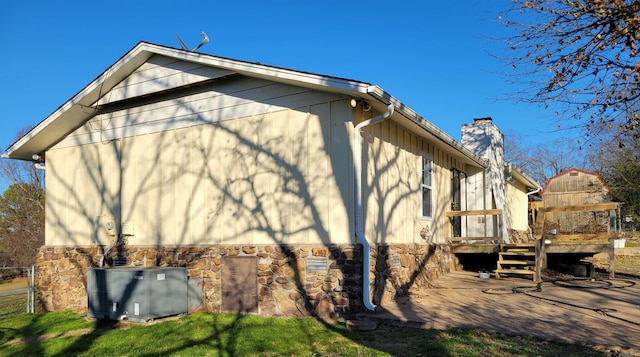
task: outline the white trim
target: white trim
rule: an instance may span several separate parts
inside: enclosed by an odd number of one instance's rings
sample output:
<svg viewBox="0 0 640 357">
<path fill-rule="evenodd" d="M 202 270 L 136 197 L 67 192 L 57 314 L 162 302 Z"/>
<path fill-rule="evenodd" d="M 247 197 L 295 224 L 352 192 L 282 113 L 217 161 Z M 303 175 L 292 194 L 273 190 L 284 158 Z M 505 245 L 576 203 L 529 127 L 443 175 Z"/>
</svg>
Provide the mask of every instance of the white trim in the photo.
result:
<svg viewBox="0 0 640 357">
<path fill-rule="evenodd" d="M 433 156 L 429 153 L 422 151 L 419 157 L 419 177 L 420 181 L 419 183 L 420 205 L 419 218 L 425 220 L 433 220 L 434 200 L 434 165 Z M 424 190 L 427 189 L 430 191 L 430 215 L 424 215 Z M 424 176 L 425 160 L 429 161 L 429 169 L 430 173 L 429 175 L 430 181 L 428 185 L 424 183 Z"/>
</svg>

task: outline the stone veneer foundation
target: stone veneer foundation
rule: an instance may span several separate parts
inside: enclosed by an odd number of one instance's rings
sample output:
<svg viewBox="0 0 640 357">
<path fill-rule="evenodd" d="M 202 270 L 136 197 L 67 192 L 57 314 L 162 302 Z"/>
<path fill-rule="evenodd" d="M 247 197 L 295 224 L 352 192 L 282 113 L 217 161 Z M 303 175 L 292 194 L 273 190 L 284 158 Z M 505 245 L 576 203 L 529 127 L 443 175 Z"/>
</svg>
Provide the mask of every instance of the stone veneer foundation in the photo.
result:
<svg viewBox="0 0 640 357">
<path fill-rule="evenodd" d="M 346 317 L 363 309 L 362 296 L 362 245 L 313 246 L 249 245 L 172 247 L 126 246 L 120 247 L 120 256 L 126 257 L 126 265 L 132 267 L 173 266 L 186 267 L 190 278 L 201 282 L 205 310 L 221 313 L 223 257 L 246 256 L 257 256 L 258 306 L 257 313 L 264 316 L 306 316 L 313 315 L 334 319 Z M 371 253 L 371 277 L 374 304 L 378 304 L 408 292 L 410 288 L 425 286 L 442 274 L 451 271 L 455 260 L 447 245 L 385 245 L 373 247 Z M 39 293 L 40 308 L 45 311 L 53 311 L 69 309 L 81 313 L 87 311 L 87 270 L 99 266 L 103 251 L 103 247 L 58 247 L 42 246 L 37 256 L 37 285 Z M 111 252 L 106 262 L 110 263 L 116 252 Z"/>
<path fill-rule="evenodd" d="M 533 237 L 531 232 L 527 231 L 522 231 L 510 229 L 507 229 L 511 244 L 512 243 L 533 243 L 536 241 Z"/>
</svg>

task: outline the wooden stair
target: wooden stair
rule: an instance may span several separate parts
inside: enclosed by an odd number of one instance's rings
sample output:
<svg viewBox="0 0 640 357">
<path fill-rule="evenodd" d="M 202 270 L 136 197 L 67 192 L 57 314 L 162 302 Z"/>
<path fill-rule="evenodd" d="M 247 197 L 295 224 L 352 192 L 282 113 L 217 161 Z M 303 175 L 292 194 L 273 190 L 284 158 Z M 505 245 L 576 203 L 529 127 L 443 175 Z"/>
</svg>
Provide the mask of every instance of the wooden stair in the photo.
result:
<svg viewBox="0 0 640 357">
<path fill-rule="evenodd" d="M 538 280 L 536 273 L 536 245 L 533 243 L 523 243 L 519 244 L 501 244 L 498 254 L 497 269 L 494 271 L 496 279 L 500 279 L 502 275 L 508 274 L 521 275 L 531 275 L 534 281 Z"/>
</svg>

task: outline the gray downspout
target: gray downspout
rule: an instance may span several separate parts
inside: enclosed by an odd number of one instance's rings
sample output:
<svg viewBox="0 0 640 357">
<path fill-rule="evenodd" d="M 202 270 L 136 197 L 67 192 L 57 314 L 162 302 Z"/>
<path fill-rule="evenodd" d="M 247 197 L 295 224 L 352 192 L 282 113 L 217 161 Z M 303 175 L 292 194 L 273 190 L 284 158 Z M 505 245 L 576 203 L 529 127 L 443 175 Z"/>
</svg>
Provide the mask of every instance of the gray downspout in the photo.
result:
<svg viewBox="0 0 640 357">
<path fill-rule="evenodd" d="M 390 103 L 385 113 L 364 121 L 356 125 L 354 133 L 354 147 L 353 154 L 354 166 L 356 177 L 356 187 L 355 226 L 356 234 L 363 246 L 363 300 L 365 308 L 373 312 L 377 306 L 373 304 L 371 297 L 370 264 L 370 254 L 371 248 L 363 230 L 362 213 L 363 202 L 362 193 L 362 157 L 361 130 L 365 127 L 389 118 L 394 113 L 394 105 Z"/>
</svg>

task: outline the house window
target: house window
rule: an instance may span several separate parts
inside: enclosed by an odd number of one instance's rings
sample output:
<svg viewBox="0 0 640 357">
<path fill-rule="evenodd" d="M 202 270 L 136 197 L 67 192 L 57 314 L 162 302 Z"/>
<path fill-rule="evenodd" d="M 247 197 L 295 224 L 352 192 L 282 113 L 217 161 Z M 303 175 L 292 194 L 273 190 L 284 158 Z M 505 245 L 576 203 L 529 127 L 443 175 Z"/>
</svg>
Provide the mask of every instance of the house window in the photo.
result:
<svg viewBox="0 0 640 357">
<path fill-rule="evenodd" d="M 421 181 L 420 186 L 422 205 L 422 217 L 427 217 L 431 218 L 433 210 L 432 197 L 432 162 L 431 158 L 426 157 L 422 156 L 421 173 Z"/>
</svg>

